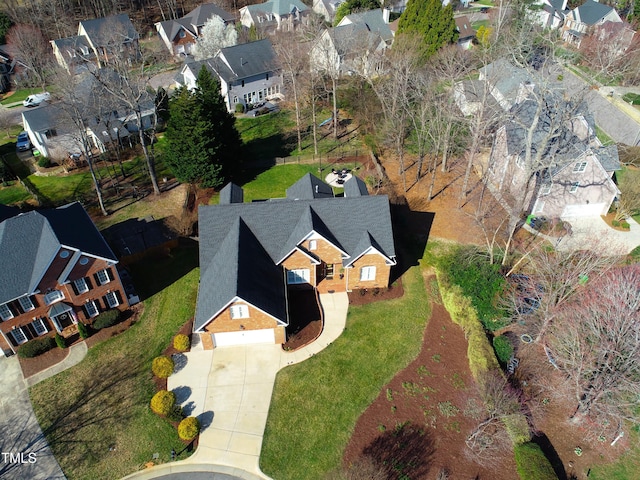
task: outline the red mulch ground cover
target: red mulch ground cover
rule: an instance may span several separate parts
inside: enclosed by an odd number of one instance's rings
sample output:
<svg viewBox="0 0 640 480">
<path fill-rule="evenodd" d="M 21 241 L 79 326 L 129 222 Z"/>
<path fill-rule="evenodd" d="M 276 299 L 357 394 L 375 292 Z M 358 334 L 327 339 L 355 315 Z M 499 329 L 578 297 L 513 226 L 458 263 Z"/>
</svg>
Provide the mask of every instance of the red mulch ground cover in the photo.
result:
<svg viewBox="0 0 640 480">
<path fill-rule="evenodd" d="M 401 277 L 387 288 L 380 288 L 356 290 L 348 292 L 349 302 L 350 305 L 362 305 L 380 301 L 388 300 L 397 298 L 401 298 L 404 294 Z"/>
<path fill-rule="evenodd" d="M 409 478 L 413 480 L 434 479 L 442 469 L 447 469 L 450 479 L 473 479 L 512 480 L 517 477 L 512 452 L 506 452 L 502 458 L 494 458 L 494 468 L 483 468 L 465 455 L 465 439 L 478 423 L 478 408 L 481 403 L 469 370 L 466 354 L 467 342 L 461 329 L 451 322 L 448 312 L 441 304 L 434 304 L 431 318 L 425 331 L 422 351 L 412 363 L 383 388 L 378 397 L 367 409 L 359 419 L 344 455 L 345 465 L 374 463 L 385 471 L 385 478 L 396 480 Z"/>
</svg>

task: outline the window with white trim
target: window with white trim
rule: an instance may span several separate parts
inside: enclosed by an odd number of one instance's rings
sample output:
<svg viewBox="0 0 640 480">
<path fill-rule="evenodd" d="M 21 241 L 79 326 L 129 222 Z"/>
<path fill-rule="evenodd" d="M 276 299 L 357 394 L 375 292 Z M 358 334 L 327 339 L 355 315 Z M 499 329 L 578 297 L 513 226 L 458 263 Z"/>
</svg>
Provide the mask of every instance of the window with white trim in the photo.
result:
<svg viewBox="0 0 640 480">
<path fill-rule="evenodd" d="M 572 193 L 576 193 L 580 185 L 580 183 L 578 182 L 574 182 L 571 186 L 569 192 Z"/>
<path fill-rule="evenodd" d="M 23 311 L 23 312 L 27 312 L 34 309 L 35 307 L 29 296 L 23 296 L 18 299 L 18 300 Z"/>
<path fill-rule="evenodd" d="M 21 327 L 17 327 L 9 332 L 12 336 L 16 344 L 22 344 L 26 342 L 28 340 L 26 336 Z"/>
<path fill-rule="evenodd" d="M 236 319 L 249 318 L 249 311 L 247 305 L 243 305 L 242 304 L 238 305 L 234 305 L 230 307 L 230 314 L 232 319 Z"/>
<path fill-rule="evenodd" d="M 0 304 L 0 317 L 1 317 L 3 321 L 5 321 L 9 320 L 14 317 L 14 316 L 11 310 L 7 304 Z"/>
<path fill-rule="evenodd" d="M 576 173 L 581 173 L 585 171 L 586 170 L 587 162 L 578 162 L 574 165 L 573 172 Z"/>
<path fill-rule="evenodd" d="M 287 270 L 287 284 L 295 284 L 310 283 L 310 269 L 296 269 L 294 270 Z"/>
<path fill-rule="evenodd" d="M 93 300 L 86 302 L 84 305 L 86 312 L 89 317 L 95 317 L 99 312 L 94 300 L 93 302 Z"/>
<path fill-rule="evenodd" d="M 114 308 L 118 306 L 120 303 L 116 294 L 116 292 L 108 292 L 105 297 L 108 305 L 110 308 Z"/>
<path fill-rule="evenodd" d="M 102 269 L 104 270 L 101 270 L 96 273 L 96 277 L 100 285 L 103 285 L 110 282 L 110 279 L 108 274 L 107 269 Z"/>
<path fill-rule="evenodd" d="M 85 278 L 84 277 L 74 281 L 75 288 L 79 295 L 80 294 L 85 293 L 89 290 L 88 285 Z"/>
<path fill-rule="evenodd" d="M 44 297 L 44 300 L 46 305 L 50 305 L 54 303 L 63 299 L 64 299 L 64 295 L 62 291 L 57 290 L 53 290 L 51 291 L 46 293 Z"/>
<path fill-rule="evenodd" d="M 360 280 L 363 281 L 370 281 L 375 280 L 376 272 L 376 267 L 374 266 L 366 266 L 361 268 L 360 275 Z"/>
<path fill-rule="evenodd" d="M 317 249 L 317 240 L 310 240 L 309 243 L 309 250 L 313 250 L 312 251 Z"/>
<path fill-rule="evenodd" d="M 37 335 L 39 336 L 43 335 L 48 332 L 48 329 L 42 318 L 35 318 L 33 322 L 32 323 L 33 328 Z"/>
</svg>

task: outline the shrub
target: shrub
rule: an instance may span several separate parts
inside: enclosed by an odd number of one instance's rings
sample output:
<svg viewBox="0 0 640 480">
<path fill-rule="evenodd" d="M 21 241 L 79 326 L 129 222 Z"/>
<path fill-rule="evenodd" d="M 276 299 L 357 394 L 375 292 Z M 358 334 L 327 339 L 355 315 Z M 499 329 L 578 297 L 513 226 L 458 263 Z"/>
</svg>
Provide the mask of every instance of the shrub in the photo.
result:
<svg viewBox="0 0 640 480">
<path fill-rule="evenodd" d="M 624 229 L 630 229 L 630 224 L 628 222 L 624 221 L 620 223 L 620 227 Z"/>
<path fill-rule="evenodd" d="M 166 356 L 159 356 L 154 358 L 152 364 L 152 370 L 155 376 L 159 378 L 167 378 L 173 373 L 174 369 L 174 362 L 170 357 Z"/>
<path fill-rule="evenodd" d="M 55 336 L 55 342 L 58 347 L 62 349 L 66 348 L 67 347 L 66 343 L 66 339 L 63 337 L 58 333 L 56 333 Z"/>
<path fill-rule="evenodd" d="M 563 77 L 564 78 L 562 74 L 560 74 L 557 76 L 557 80 L 559 81 L 563 81 Z"/>
<path fill-rule="evenodd" d="M 235 106 L 235 113 L 243 113 L 244 111 L 244 105 L 241 103 L 236 103 Z"/>
<path fill-rule="evenodd" d="M 89 334 L 87 326 L 82 322 L 78 322 L 77 327 L 78 325 L 78 330 L 79 334 L 82 339 L 85 339 L 89 337 Z"/>
<path fill-rule="evenodd" d="M 116 309 L 112 309 L 99 314 L 100 315 L 96 316 L 93 322 L 93 328 L 98 330 L 112 326 L 119 322 L 121 312 Z"/>
<path fill-rule="evenodd" d="M 527 443 L 531 438 L 529 426 L 526 417 L 520 413 L 516 413 L 503 417 L 503 423 L 508 434 L 513 444 L 518 445 Z"/>
<path fill-rule="evenodd" d="M 40 158 L 37 163 L 39 167 L 43 168 L 47 168 L 51 166 L 51 161 L 46 157 L 40 157 Z"/>
<path fill-rule="evenodd" d="M 182 421 L 185 417 L 182 407 L 179 405 L 174 405 L 173 407 L 167 415 L 167 419 L 173 422 L 178 422 Z"/>
<path fill-rule="evenodd" d="M 173 343 L 174 348 L 179 351 L 183 352 L 189 350 L 190 346 L 190 341 L 188 336 L 184 334 L 179 334 L 175 336 Z"/>
<path fill-rule="evenodd" d="M 178 433 L 179 437 L 183 440 L 191 440 L 195 438 L 199 434 L 200 428 L 199 420 L 195 417 L 187 417 L 181 421 L 178 427 Z"/>
<path fill-rule="evenodd" d="M 507 364 L 514 352 L 513 346 L 508 338 L 503 335 L 501 335 L 493 338 L 493 346 L 497 357 L 502 364 Z"/>
<path fill-rule="evenodd" d="M 612 220 L 612 226 L 615 227 L 619 227 L 620 225 L 620 221 L 616 220 Z"/>
<path fill-rule="evenodd" d="M 174 393 L 170 391 L 164 390 L 160 390 L 155 394 L 151 400 L 150 405 L 153 412 L 159 415 L 165 416 L 170 414 L 174 407 L 176 398 Z"/>
<path fill-rule="evenodd" d="M 18 355 L 23 358 L 32 358 L 42 354 L 49 350 L 53 348 L 56 344 L 55 340 L 51 337 L 45 337 L 43 338 L 34 339 L 19 347 L 18 351 Z"/>
<path fill-rule="evenodd" d="M 530 442 L 515 446 L 514 451 L 517 468 L 517 472 L 521 480 L 557 480 L 557 476 L 554 471 L 551 464 L 537 444 Z"/>
</svg>

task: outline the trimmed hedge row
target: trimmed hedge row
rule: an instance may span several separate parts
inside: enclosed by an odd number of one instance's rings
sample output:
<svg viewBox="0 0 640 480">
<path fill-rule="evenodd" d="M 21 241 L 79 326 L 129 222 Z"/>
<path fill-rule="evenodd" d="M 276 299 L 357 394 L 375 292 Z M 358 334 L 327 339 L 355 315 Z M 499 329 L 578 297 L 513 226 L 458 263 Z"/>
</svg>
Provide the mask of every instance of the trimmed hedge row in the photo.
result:
<svg viewBox="0 0 640 480">
<path fill-rule="evenodd" d="M 118 309 L 112 309 L 101 313 L 95 317 L 92 325 L 94 329 L 98 330 L 110 327 L 118 323 L 121 313 Z"/>
<path fill-rule="evenodd" d="M 19 347 L 17 353 L 22 358 L 32 358 L 42 354 L 50 350 L 56 346 L 55 338 L 49 337 L 45 337 L 43 338 L 34 339 Z"/>
<path fill-rule="evenodd" d="M 513 346 L 508 338 L 503 335 L 501 335 L 493 338 L 493 345 L 496 355 L 501 363 L 505 366 L 509 361 L 514 352 Z"/>
<path fill-rule="evenodd" d="M 558 478 L 553 469 L 551 464 L 540 447 L 536 444 L 531 442 L 527 442 L 514 447 L 515 458 L 517 467 L 517 472 L 521 480 L 557 480 Z"/>
</svg>

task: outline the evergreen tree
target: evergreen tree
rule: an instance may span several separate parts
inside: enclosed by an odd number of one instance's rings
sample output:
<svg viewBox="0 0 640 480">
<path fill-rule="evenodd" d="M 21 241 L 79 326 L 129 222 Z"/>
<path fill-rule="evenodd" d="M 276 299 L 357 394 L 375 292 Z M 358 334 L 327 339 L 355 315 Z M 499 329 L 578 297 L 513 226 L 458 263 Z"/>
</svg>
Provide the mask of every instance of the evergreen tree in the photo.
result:
<svg viewBox="0 0 640 480">
<path fill-rule="evenodd" d="M 423 56 L 426 58 L 432 55 L 443 46 L 457 41 L 458 35 L 453 15 L 453 8 L 451 3 L 445 7 L 442 6 L 441 0 L 409 0 L 406 9 L 399 19 L 398 28 L 398 34 L 418 35 L 422 39 L 423 47 Z"/>
<path fill-rule="evenodd" d="M 205 187 L 220 187 L 227 177 L 233 173 L 237 165 L 240 152 L 240 137 L 234 125 L 235 118 L 227 112 L 226 106 L 219 92 L 219 84 L 203 66 L 198 76 L 196 89 L 192 92 L 184 88 L 179 89 L 169 102 L 169 111 L 170 115 L 165 136 L 167 143 L 165 154 L 166 161 L 178 180 L 191 183 L 200 183 Z"/>
<path fill-rule="evenodd" d="M 344 16 L 354 13 L 376 9 L 379 9 L 381 6 L 379 0 L 347 0 L 340 4 L 337 9 L 334 20 L 334 25 L 338 25 Z"/>
</svg>

